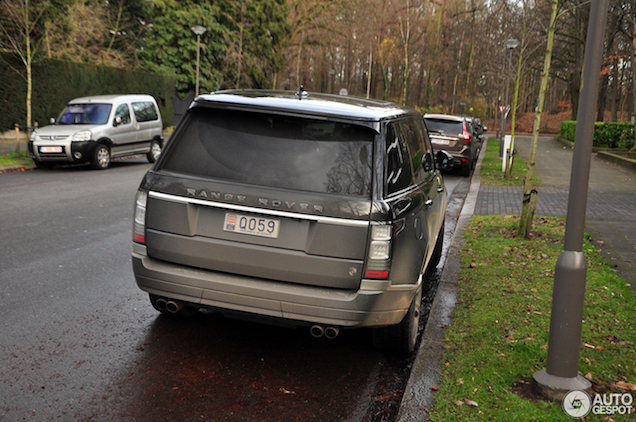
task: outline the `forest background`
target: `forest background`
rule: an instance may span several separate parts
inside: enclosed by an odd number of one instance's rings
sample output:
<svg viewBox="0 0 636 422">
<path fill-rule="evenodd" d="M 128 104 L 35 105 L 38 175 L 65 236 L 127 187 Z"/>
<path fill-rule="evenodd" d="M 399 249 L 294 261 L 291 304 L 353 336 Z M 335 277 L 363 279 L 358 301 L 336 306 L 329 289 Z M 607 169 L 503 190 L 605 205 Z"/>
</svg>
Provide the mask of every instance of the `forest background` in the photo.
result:
<svg viewBox="0 0 636 422">
<path fill-rule="evenodd" d="M 494 120 L 509 91 L 507 104 L 511 104 L 516 80 L 520 80 L 517 113 L 532 113 L 536 107 L 551 6 L 548 0 L 0 0 L 0 51 L 31 57 L 34 62 L 49 58 L 135 70 L 143 70 L 176 77 L 177 91 L 182 97 L 194 91 L 196 67 L 196 37 L 191 28 L 200 24 L 208 30 L 201 36 L 200 92 L 231 88 L 298 89 L 301 84 L 309 91 L 336 93 L 345 88 L 349 94 L 389 100 L 413 106 L 423 111 L 473 115 L 488 121 Z M 634 73 L 636 66 L 636 0 L 610 0 L 597 121 L 629 121 L 635 110 Z M 559 120 L 576 119 L 590 6 L 589 1 L 560 0 L 549 86 L 544 109 L 544 127 L 550 124 L 552 114 Z M 516 49 L 505 48 L 508 39 L 520 41 Z M 27 67 L 15 71 L 26 79 Z"/>
</svg>

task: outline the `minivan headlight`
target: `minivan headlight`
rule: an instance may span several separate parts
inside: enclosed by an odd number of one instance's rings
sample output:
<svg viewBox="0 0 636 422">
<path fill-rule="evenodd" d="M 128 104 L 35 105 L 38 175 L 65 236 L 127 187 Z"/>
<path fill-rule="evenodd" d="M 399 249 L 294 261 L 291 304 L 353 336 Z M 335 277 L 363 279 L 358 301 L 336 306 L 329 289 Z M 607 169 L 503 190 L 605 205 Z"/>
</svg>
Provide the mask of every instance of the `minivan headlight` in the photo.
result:
<svg viewBox="0 0 636 422">
<path fill-rule="evenodd" d="M 75 133 L 73 135 L 71 140 L 74 141 L 87 141 L 91 140 L 92 135 L 91 131 L 87 130 L 83 130 Z"/>
</svg>

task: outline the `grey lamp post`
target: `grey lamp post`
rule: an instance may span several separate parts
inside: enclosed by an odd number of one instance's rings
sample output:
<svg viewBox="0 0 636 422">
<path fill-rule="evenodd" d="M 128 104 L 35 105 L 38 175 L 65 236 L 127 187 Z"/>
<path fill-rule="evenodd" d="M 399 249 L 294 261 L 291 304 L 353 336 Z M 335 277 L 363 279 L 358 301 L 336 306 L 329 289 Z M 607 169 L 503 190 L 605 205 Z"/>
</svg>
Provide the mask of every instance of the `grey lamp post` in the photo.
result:
<svg viewBox="0 0 636 422">
<path fill-rule="evenodd" d="M 609 0 L 592 0 L 586 41 L 583 82 L 578 111 L 565 232 L 564 247 L 556 263 L 553 290 L 551 319 L 546 369 L 534 373 L 533 378 L 542 394 L 554 400 L 561 400 L 569 390 L 589 390 L 592 384 L 578 373 L 587 269 L 586 259 L 582 251 L 594 128 L 595 116 L 599 85 L 599 76 L 603 58 L 604 40 Z"/>
<path fill-rule="evenodd" d="M 508 74 L 510 75 L 512 68 L 512 50 L 516 48 L 519 44 L 519 41 L 515 39 L 509 39 L 505 41 L 505 45 L 506 49 L 510 50 L 509 59 Z M 507 114 L 505 108 L 502 114 L 502 126 L 500 142 L 499 158 L 503 158 L 504 146 L 503 141 L 505 137 L 506 129 L 506 120 Z M 510 76 L 506 78 L 505 101 L 504 106 L 507 107 L 509 100 L 509 94 Z"/>
<path fill-rule="evenodd" d="M 203 26 L 199 25 L 195 25 L 197 26 L 192 27 L 193 32 L 197 35 L 197 49 L 196 72 L 196 79 L 195 92 L 195 96 L 199 96 L 199 79 L 200 57 L 200 37 L 205 33 L 207 29 Z"/>
</svg>

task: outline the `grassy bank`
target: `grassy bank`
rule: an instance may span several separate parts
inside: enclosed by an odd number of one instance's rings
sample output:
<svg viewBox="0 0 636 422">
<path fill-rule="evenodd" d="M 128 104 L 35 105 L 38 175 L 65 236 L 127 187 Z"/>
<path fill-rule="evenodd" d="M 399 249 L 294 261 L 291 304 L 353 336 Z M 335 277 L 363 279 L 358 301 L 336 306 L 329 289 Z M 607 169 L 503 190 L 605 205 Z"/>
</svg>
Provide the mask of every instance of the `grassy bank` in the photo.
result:
<svg viewBox="0 0 636 422">
<path fill-rule="evenodd" d="M 29 165 L 33 165 L 33 161 L 28 157 L 26 152 L 22 151 L 19 157 L 13 152 L 6 154 L 0 154 L 0 168 L 7 167 L 20 166 Z"/>
<path fill-rule="evenodd" d="M 488 139 L 481 170 L 481 184 L 486 185 L 502 185 L 523 186 L 525 177 L 527 172 L 527 163 L 516 154 L 512 170 L 511 177 L 507 179 L 502 171 L 502 161 L 499 157 L 500 142 L 493 137 Z M 538 184 L 536 177 L 533 177 L 533 183 Z"/>
<path fill-rule="evenodd" d="M 473 218 L 466 231 L 459 285 L 460 292 L 452 323 L 445 332 L 442 381 L 436 394 L 435 407 L 430 416 L 431 421 L 467 420 L 474 421 L 522 421 L 543 420 L 548 421 L 569 420 L 559 404 L 542 401 L 533 396 L 530 387 L 533 373 L 546 367 L 553 279 L 556 260 L 561 250 L 564 233 L 564 219 L 553 217 L 536 217 L 532 241 L 514 237 L 518 224 L 518 216 L 478 216 Z M 590 379 L 596 392 L 624 392 L 636 387 L 636 328 L 633 324 L 636 302 L 630 289 L 588 241 L 584 247 L 588 265 L 585 308 L 579 368 L 583 375 Z M 634 420 L 636 415 L 614 416 L 614 420 Z M 591 415 L 585 420 L 611 420 Z"/>
</svg>

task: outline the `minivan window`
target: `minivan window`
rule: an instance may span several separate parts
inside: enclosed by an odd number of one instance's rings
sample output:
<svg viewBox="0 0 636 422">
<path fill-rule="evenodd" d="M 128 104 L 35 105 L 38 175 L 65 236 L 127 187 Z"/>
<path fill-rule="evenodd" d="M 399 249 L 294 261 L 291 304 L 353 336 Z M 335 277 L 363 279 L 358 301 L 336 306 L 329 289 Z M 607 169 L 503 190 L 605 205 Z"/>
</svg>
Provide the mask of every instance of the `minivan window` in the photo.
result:
<svg viewBox="0 0 636 422">
<path fill-rule="evenodd" d="M 133 111 L 138 122 L 143 122 L 150 121 L 158 119 L 158 115 L 155 107 L 152 102 L 134 102 L 130 105 L 132 105 Z"/>
<path fill-rule="evenodd" d="M 129 108 L 127 104 L 120 104 L 116 110 L 115 114 L 115 118 L 120 117 L 121 119 L 121 124 L 127 124 L 131 122 L 131 120 Z"/>
<path fill-rule="evenodd" d="M 463 122 L 459 121 L 440 119 L 436 119 L 426 118 L 426 126 L 429 132 L 431 132 L 448 135 L 457 136 L 463 134 Z"/>
<path fill-rule="evenodd" d="M 61 124 L 107 124 L 112 106 L 111 104 L 100 104 L 92 103 L 90 104 L 69 104 L 65 110 L 60 115 L 57 121 Z"/>
<path fill-rule="evenodd" d="M 249 184 L 313 192 L 370 197 L 372 174 L 372 143 L 377 133 L 369 128 L 352 124 L 271 114 L 196 108 L 190 111 L 173 140 L 171 150 L 160 163 L 158 170 L 163 170 Z"/>
</svg>

